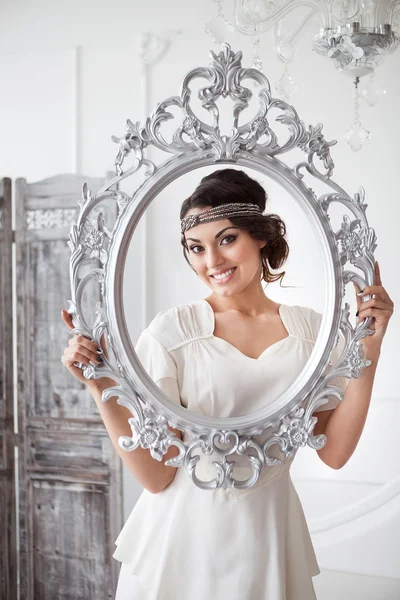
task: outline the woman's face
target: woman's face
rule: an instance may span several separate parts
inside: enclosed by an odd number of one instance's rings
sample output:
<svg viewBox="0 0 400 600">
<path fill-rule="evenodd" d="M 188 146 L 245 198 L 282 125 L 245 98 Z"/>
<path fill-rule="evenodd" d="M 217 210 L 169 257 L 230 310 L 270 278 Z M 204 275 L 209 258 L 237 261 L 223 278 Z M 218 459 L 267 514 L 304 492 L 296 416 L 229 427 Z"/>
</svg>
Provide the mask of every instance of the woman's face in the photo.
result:
<svg viewBox="0 0 400 600">
<path fill-rule="evenodd" d="M 260 249 L 266 245 L 265 241 L 253 239 L 246 231 L 236 226 L 227 218 L 200 224 L 185 231 L 185 236 L 191 263 L 197 274 L 209 288 L 219 295 L 231 295 L 240 293 L 250 285 L 255 282 L 259 283 L 261 278 L 261 272 Z M 191 209 L 185 216 L 202 212 L 207 208 Z"/>
</svg>

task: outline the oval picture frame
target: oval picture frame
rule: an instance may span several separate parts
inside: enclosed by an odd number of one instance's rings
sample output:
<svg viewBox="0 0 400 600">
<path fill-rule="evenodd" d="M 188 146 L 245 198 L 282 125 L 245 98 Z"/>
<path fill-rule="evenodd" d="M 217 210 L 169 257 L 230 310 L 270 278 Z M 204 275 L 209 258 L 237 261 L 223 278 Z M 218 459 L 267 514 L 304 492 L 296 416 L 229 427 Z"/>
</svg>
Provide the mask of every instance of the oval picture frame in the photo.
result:
<svg viewBox="0 0 400 600">
<path fill-rule="evenodd" d="M 72 227 L 68 244 L 71 250 L 70 269 L 71 297 L 68 308 L 75 325 L 70 334 L 81 334 L 101 346 L 101 339 L 106 340 L 107 348 L 102 366 L 81 365 L 85 379 L 109 377 L 118 384 L 103 391 L 101 399 L 105 402 L 114 397 L 133 414 L 129 420 L 132 436 L 121 436 L 118 443 L 125 451 L 133 451 L 140 446 L 149 450 L 153 458 L 160 461 L 172 444 L 180 452 L 164 464 L 184 468 L 195 485 L 204 489 L 232 488 L 245 489 L 256 485 L 263 468 L 275 466 L 294 456 L 299 447 L 307 445 L 316 450 L 323 448 L 327 440 L 325 435 L 312 435 L 317 419 L 312 414 L 333 396 L 343 401 L 343 389 L 329 383 L 334 377 L 358 378 L 371 361 L 365 359 L 360 339 L 374 332 L 368 328 L 371 316 L 353 327 L 349 320 L 349 304 L 344 301 L 345 285 L 354 281 L 361 289 L 373 283 L 376 236 L 367 221 L 363 187 L 352 197 L 331 178 L 334 166 L 329 150 L 335 141 L 327 142 L 322 133 L 322 125 L 306 127 L 293 107 L 282 100 L 272 97 L 268 79 L 258 69 L 242 67 L 242 52 L 233 52 L 228 43 L 223 43 L 218 55 L 212 51 L 209 67 L 196 67 L 184 77 L 179 96 L 173 96 L 158 104 L 143 126 L 128 120 L 126 133 L 121 137 L 111 137 L 119 145 L 114 167 L 117 174 L 94 194 L 84 185 L 77 224 Z M 122 280 L 129 243 L 142 216 L 154 198 L 171 182 L 192 170 L 215 164 L 232 164 L 255 169 L 283 186 L 306 212 L 316 233 L 323 257 L 327 301 L 314 351 L 299 377 L 273 404 L 249 415 L 222 419 L 198 415 L 170 401 L 146 373 L 134 350 L 127 330 L 122 303 Z M 212 126 L 199 119 L 191 105 L 191 81 L 200 77 L 209 81 L 209 85 L 200 89 L 197 96 L 212 118 Z M 244 125 L 239 125 L 239 117 L 252 98 L 252 91 L 241 84 L 244 79 L 252 79 L 259 87 L 259 107 L 256 116 Z M 231 135 L 222 135 L 219 126 L 218 100 L 229 96 L 234 102 Z M 162 124 L 176 117 L 167 110 L 169 106 L 179 107 L 183 116 L 170 144 L 161 135 Z M 196 470 L 201 457 L 196 452 L 213 457 L 215 476 L 207 480 L 199 479 Z M 354 218 L 344 214 L 340 230 L 333 232 L 329 212 L 332 203 L 341 203 Z M 118 189 L 120 182 L 145 168 L 145 180 L 130 194 Z M 101 287 L 101 301 L 89 306 L 83 299 L 86 286 L 94 281 Z M 252 475 L 242 480 L 234 476 L 235 457 L 247 458 Z M 283 162 L 282 155 L 298 147 L 306 156 L 292 168 Z M 287 128 L 287 138 L 281 143 L 270 122 L 271 111 L 279 111 L 275 121 Z M 117 217 L 112 228 L 107 226 L 102 207 L 110 203 L 117 206 Z M 328 191 L 318 196 L 305 182 L 304 173 L 323 183 Z M 158 165 L 147 156 L 152 146 L 168 153 L 168 159 Z M 336 363 L 326 372 L 333 350 L 338 343 L 340 331 L 344 340 L 343 349 Z M 168 427 L 180 429 L 188 434 L 186 441 L 177 437 Z M 124 171 L 122 165 L 130 154 L 134 157 L 133 164 Z M 273 447 L 279 448 L 281 458 L 273 455 Z M 322 163 L 323 170 L 317 169 L 316 159 Z M 366 301 L 372 297 L 367 295 L 361 300 Z"/>
</svg>

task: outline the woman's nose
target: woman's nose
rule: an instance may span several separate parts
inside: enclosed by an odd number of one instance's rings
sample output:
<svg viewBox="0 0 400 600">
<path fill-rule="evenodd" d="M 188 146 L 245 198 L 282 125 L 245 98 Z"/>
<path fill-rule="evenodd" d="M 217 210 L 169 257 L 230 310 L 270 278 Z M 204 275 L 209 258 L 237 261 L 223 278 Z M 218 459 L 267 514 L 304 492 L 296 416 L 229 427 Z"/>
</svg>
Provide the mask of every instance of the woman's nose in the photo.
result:
<svg viewBox="0 0 400 600">
<path fill-rule="evenodd" d="M 208 270 L 210 271 L 214 270 L 221 265 L 223 265 L 225 261 L 225 259 L 222 253 L 217 249 L 210 249 L 207 255 L 207 262 Z"/>
</svg>

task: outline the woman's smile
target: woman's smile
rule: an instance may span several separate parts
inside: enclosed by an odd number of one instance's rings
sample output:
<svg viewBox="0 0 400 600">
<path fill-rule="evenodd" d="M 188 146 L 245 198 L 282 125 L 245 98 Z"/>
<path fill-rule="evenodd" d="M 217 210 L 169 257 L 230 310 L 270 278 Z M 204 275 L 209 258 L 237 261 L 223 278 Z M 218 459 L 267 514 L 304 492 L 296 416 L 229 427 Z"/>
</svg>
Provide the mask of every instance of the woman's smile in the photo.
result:
<svg viewBox="0 0 400 600">
<path fill-rule="evenodd" d="M 229 282 L 233 277 L 237 268 L 238 267 L 233 267 L 235 268 L 229 269 L 223 273 L 217 276 L 215 276 L 211 275 L 211 276 L 216 283 L 220 285 Z M 226 274 L 226 276 L 222 276 Z"/>
</svg>

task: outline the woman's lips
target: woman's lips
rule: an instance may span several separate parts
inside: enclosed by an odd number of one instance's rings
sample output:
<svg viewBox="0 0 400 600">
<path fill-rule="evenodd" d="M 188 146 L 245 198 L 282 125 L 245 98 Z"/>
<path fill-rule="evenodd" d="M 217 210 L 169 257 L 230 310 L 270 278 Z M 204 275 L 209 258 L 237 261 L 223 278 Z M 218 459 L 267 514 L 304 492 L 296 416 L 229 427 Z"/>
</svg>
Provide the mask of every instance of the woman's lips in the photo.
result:
<svg viewBox="0 0 400 600">
<path fill-rule="evenodd" d="M 230 281 L 234 275 L 236 271 L 237 267 L 232 268 L 234 269 L 232 273 L 223 279 L 217 279 L 213 276 L 211 276 L 216 283 L 219 284 L 224 284 Z"/>
</svg>

